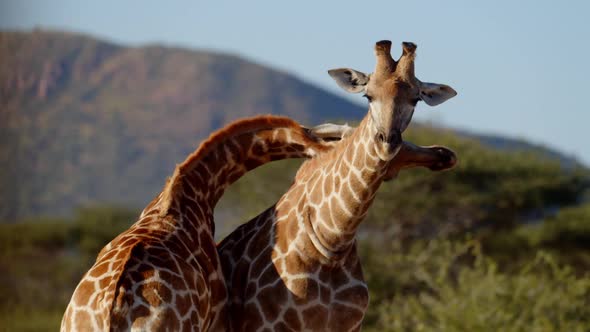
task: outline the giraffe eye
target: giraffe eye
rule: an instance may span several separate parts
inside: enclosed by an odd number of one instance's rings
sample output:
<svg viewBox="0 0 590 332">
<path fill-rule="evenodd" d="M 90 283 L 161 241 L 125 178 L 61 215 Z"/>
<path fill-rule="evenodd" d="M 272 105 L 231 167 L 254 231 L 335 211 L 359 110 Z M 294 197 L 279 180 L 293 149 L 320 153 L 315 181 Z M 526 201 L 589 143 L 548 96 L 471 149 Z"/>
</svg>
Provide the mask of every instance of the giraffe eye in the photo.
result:
<svg viewBox="0 0 590 332">
<path fill-rule="evenodd" d="M 363 97 L 368 98 L 366 99 L 370 102 L 372 102 L 372 97 L 367 94 L 364 94 Z"/>
</svg>

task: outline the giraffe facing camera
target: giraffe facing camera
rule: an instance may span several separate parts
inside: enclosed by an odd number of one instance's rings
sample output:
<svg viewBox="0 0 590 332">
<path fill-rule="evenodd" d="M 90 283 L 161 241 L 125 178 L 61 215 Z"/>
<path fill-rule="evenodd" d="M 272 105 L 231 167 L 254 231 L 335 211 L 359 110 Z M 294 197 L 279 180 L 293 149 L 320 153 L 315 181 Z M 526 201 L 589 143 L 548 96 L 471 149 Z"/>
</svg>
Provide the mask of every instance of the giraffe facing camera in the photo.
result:
<svg viewBox="0 0 590 332">
<path fill-rule="evenodd" d="M 401 169 L 422 166 L 435 170 L 449 169 L 456 164 L 454 152 L 442 147 L 419 147 L 403 141 L 402 134 L 410 123 L 416 104 L 421 100 L 432 106 L 439 104 L 456 95 L 455 91 L 447 85 L 420 82 L 414 75 L 415 43 L 402 43 L 403 54 L 397 62 L 390 55 L 391 41 L 380 41 L 374 46 L 377 62 L 374 73 L 368 75 L 346 67 L 328 71 L 339 86 L 352 93 L 363 93 L 369 102 L 369 110 L 357 128 L 348 131 L 333 149 L 319 154 L 303 163 L 297 173 L 293 184 L 277 203 L 249 222 L 241 226 L 221 242 L 218 248 L 229 294 L 228 312 L 235 331 L 359 331 L 368 305 L 369 296 L 357 251 L 355 238 L 359 225 L 364 219 L 382 182 L 396 177 Z"/>
</svg>

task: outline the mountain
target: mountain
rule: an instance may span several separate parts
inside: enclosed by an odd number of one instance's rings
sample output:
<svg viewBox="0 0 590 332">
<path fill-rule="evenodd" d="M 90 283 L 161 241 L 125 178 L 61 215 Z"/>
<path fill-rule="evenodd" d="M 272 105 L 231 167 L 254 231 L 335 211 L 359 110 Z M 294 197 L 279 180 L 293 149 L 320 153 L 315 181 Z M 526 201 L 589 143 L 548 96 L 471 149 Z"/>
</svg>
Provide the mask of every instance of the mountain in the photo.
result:
<svg viewBox="0 0 590 332">
<path fill-rule="evenodd" d="M 32 32 L 0 32 L 0 167 L 3 171 L 0 176 L 0 219 L 10 219 L 42 214 L 67 214 L 72 207 L 106 201 L 141 207 L 158 191 L 173 168 L 213 130 L 232 120 L 256 114 L 272 113 L 289 116 L 303 123 L 314 124 L 326 119 L 357 118 L 365 111 L 359 107 L 285 73 L 231 55 L 156 46 L 129 48 L 75 34 L 37 30 Z"/>
<path fill-rule="evenodd" d="M 336 119 L 359 119 L 365 109 L 287 74 L 232 55 L 157 46 L 125 47 L 78 34 L 36 30 L 31 32 L 0 32 L 0 171 L 0 221 L 32 216 L 69 214 L 73 207 L 103 203 L 112 203 L 140 208 L 158 192 L 176 164 L 197 147 L 200 141 L 215 129 L 237 118 L 266 113 L 286 115 L 308 125 Z"/>
</svg>

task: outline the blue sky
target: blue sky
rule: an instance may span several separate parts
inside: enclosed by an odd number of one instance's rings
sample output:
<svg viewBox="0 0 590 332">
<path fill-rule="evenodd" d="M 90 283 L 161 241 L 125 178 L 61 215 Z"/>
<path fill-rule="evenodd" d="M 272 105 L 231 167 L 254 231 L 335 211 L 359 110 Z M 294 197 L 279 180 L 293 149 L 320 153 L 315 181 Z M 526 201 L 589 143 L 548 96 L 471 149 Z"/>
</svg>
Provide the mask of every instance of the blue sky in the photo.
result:
<svg viewBox="0 0 590 332">
<path fill-rule="evenodd" d="M 370 72 L 374 64 L 372 45 L 376 40 L 389 39 L 394 42 L 394 57 L 400 54 L 400 41 L 412 41 L 418 43 L 417 75 L 421 80 L 450 84 L 460 93 L 457 97 L 434 109 L 419 103 L 416 118 L 438 124 L 482 133 L 507 135 L 556 148 L 590 165 L 590 111 L 588 105 L 590 69 L 590 1 L 494 1 L 483 4 L 472 1 L 290 1 L 119 1 L 105 0 L 93 2 L 75 0 L 34 1 L 30 0 L 0 1 L 0 29 L 29 29 L 36 27 L 78 31 L 121 43 L 135 45 L 157 43 L 192 48 L 220 50 L 238 54 L 255 61 L 292 73 L 305 80 L 344 96 L 325 72 L 329 69 L 344 66 Z M 350 99 L 362 104 L 361 96 L 350 95 Z"/>
</svg>

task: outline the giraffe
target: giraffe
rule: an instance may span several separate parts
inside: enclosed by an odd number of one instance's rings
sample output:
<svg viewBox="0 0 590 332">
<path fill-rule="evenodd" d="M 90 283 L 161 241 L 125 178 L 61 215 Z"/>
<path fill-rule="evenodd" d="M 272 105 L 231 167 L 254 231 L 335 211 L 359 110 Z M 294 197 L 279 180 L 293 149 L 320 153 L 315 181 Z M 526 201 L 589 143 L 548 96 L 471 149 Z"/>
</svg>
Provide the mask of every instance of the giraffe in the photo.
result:
<svg viewBox="0 0 590 332">
<path fill-rule="evenodd" d="M 94 264 L 76 287 L 62 320 L 61 331 L 135 330 L 210 331 L 226 330 L 225 304 L 227 293 L 213 237 L 214 232 L 213 209 L 226 188 L 249 170 L 271 161 L 288 158 L 310 157 L 331 148 L 340 135 L 351 129 L 347 126 L 331 126 L 318 131 L 318 136 L 289 118 L 274 116 L 260 116 L 236 122 L 214 133 L 179 165 L 162 190 L 142 212 L 137 222 L 110 242 L 100 251 Z"/>
<path fill-rule="evenodd" d="M 228 308 L 234 331 L 359 331 L 368 303 L 368 293 L 356 247 L 355 235 L 382 182 L 394 178 L 402 168 L 425 166 L 437 171 L 452 167 L 456 160 L 453 152 L 443 147 L 422 148 L 403 141 L 401 135 L 410 122 L 416 103 L 421 99 L 429 105 L 437 105 L 457 94 L 447 85 L 420 82 L 414 75 L 415 43 L 403 43 L 403 54 L 396 63 L 390 55 L 391 41 L 379 41 L 375 47 L 377 63 L 374 73 L 369 75 L 350 69 L 336 69 L 328 72 L 348 92 L 363 92 L 369 101 L 369 111 L 356 129 L 352 130 L 332 149 L 304 162 L 297 173 L 293 184 L 276 204 L 234 231 L 217 246 L 229 293 Z"/>
</svg>

